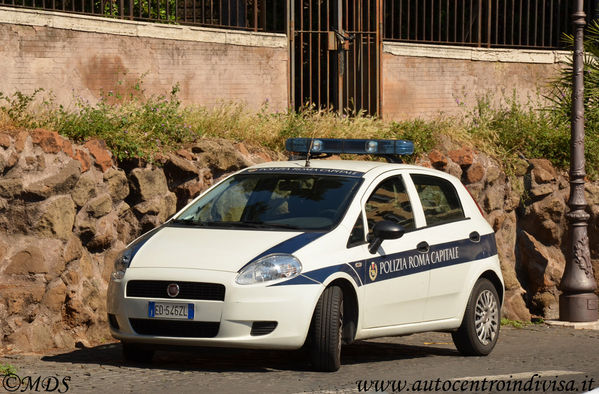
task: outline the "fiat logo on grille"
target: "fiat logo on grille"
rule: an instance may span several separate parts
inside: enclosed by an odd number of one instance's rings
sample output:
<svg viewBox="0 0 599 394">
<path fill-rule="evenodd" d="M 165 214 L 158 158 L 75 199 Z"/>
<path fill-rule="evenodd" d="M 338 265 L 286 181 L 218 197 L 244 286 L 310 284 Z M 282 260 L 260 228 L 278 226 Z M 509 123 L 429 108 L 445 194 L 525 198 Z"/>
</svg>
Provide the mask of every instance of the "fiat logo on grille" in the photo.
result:
<svg viewBox="0 0 599 394">
<path fill-rule="evenodd" d="M 167 292 L 168 296 L 173 298 L 178 296 L 180 291 L 179 285 L 175 283 L 172 283 L 167 286 Z"/>
</svg>

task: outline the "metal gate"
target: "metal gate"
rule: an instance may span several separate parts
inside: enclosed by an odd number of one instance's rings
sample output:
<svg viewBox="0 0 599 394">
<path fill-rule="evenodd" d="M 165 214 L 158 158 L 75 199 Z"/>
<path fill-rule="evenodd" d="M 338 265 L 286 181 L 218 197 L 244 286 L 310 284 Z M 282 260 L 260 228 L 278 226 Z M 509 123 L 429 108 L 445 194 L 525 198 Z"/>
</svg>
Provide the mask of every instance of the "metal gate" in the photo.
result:
<svg viewBox="0 0 599 394">
<path fill-rule="evenodd" d="M 291 0 L 289 33 L 291 53 L 291 95 L 292 103 L 296 109 L 310 104 L 318 108 L 330 108 L 351 113 L 362 111 L 372 115 L 380 115 L 380 60 L 382 45 L 382 11 L 381 0 Z"/>
</svg>

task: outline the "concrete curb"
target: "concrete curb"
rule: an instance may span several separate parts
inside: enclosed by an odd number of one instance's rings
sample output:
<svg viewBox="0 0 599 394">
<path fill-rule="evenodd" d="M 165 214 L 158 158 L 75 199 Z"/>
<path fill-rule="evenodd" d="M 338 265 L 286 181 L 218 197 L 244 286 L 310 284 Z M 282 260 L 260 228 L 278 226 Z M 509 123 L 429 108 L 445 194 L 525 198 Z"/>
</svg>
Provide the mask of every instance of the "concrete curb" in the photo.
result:
<svg viewBox="0 0 599 394">
<path fill-rule="evenodd" d="M 545 323 L 550 326 L 567 327 L 578 329 L 599 330 L 599 320 L 592 322 L 573 322 L 554 320 L 546 320 Z"/>
</svg>

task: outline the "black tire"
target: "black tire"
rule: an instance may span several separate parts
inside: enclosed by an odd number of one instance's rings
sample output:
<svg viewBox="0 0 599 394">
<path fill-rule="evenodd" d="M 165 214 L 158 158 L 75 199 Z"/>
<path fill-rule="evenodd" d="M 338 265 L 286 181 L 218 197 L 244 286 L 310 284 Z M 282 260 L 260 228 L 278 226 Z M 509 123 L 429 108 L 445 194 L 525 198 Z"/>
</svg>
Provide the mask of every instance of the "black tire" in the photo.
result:
<svg viewBox="0 0 599 394">
<path fill-rule="evenodd" d="M 493 284 L 485 278 L 481 278 L 476 283 L 470 295 L 461 326 L 457 331 L 452 333 L 453 342 L 460 353 L 467 356 L 481 356 L 488 355 L 494 347 L 498 339 L 500 327 L 500 305 L 497 291 Z"/>
<path fill-rule="evenodd" d="M 124 360 L 128 362 L 143 363 L 151 363 L 154 355 L 154 350 L 150 348 L 139 345 L 134 343 L 122 342 L 122 352 Z"/>
<path fill-rule="evenodd" d="M 313 367 L 317 370 L 331 372 L 337 371 L 340 367 L 340 360 L 342 337 L 343 315 L 343 293 L 340 287 L 336 286 L 332 286 L 325 289 L 320 297 L 315 309 L 311 324 L 309 348 L 310 356 Z"/>
</svg>

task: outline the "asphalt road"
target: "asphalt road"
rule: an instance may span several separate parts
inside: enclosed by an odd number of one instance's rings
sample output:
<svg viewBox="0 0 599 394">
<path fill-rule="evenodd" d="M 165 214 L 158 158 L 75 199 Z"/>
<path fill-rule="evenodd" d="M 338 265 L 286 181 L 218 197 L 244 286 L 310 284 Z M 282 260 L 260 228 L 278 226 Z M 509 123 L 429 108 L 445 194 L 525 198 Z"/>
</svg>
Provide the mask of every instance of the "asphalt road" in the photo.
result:
<svg viewBox="0 0 599 394">
<path fill-rule="evenodd" d="M 446 391 L 467 392 L 582 392 L 599 387 L 599 331 L 535 325 L 520 329 L 503 326 L 497 347 L 488 357 L 462 357 L 456 351 L 448 333 L 428 333 L 358 342 L 343 349 L 341 370 L 334 373 L 319 373 L 310 371 L 304 354 L 300 351 L 291 352 L 208 349 L 196 349 L 192 352 L 158 352 L 152 364 L 144 365 L 125 364 L 121 359 L 121 347 L 116 343 L 50 355 L 13 355 L 0 357 L 0 365 L 10 364 L 16 369 L 19 379 L 13 376 L 5 377 L 0 392 L 12 390 L 16 392 L 123 393 L 192 393 L 293 393 L 308 392 L 323 393 L 394 392 L 407 391 L 442 392 Z"/>
</svg>

